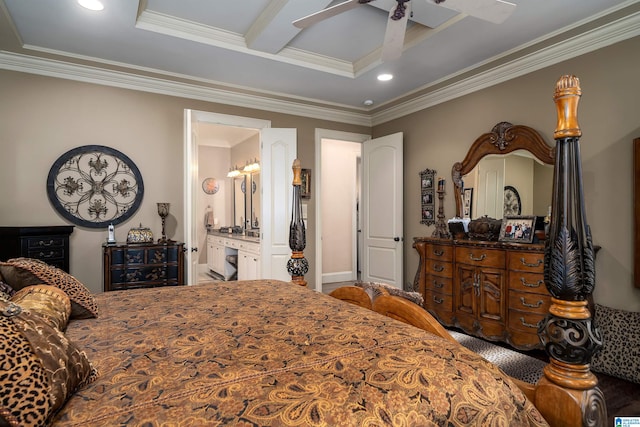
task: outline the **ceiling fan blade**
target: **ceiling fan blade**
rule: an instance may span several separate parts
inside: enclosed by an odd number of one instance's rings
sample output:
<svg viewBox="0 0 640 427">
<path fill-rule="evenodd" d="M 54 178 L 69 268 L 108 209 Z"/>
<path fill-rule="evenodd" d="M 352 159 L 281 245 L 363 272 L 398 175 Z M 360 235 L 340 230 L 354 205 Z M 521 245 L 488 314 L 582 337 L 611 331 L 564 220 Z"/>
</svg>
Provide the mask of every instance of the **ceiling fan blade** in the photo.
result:
<svg viewBox="0 0 640 427">
<path fill-rule="evenodd" d="M 385 34 L 381 57 L 382 61 L 391 61 L 399 58 L 403 51 L 406 30 L 408 19 L 411 13 L 411 1 L 404 2 L 406 8 L 404 15 L 401 19 L 396 20 L 392 19 L 395 12 L 395 8 L 392 8 L 389 13 L 389 17 Z"/>
<path fill-rule="evenodd" d="M 352 9 L 360 5 L 359 0 L 348 0 L 343 2 L 301 18 L 293 21 L 293 25 L 299 28 L 303 29 L 329 18 Z"/>
<path fill-rule="evenodd" d="M 425 0 L 430 3 L 434 4 L 487 21 L 498 24 L 503 22 L 512 14 L 517 5 L 504 0 L 444 0 L 440 1 L 436 0 Z"/>
</svg>

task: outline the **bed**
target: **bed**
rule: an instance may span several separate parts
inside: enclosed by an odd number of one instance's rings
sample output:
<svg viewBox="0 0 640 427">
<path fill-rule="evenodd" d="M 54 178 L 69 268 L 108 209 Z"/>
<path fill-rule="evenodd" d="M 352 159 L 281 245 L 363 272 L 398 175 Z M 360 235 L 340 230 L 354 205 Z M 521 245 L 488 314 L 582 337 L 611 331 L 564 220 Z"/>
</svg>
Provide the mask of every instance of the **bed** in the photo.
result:
<svg viewBox="0 0 640 427">
<path fill-rule="evenodd" d="M 292 221 L 293 256 L 290 265 L 293 282 L 267 280 L 211 283 L 191 286 L 117 291 L 92 296 L 75 278 L 39 261 L 21 259 L 0 263 L 0 288 L 0 326 L 0 426 L 52 425 L 57 426 L 192 426 L 211 425 L 358 426 L 487 425 L 493 426 L 600 425 L 606 417 L 601 394 L 590 378 L 587 363 L 568 363 L 555 353 L 543 380 L 531 387 L 513 381 L 497 367 L 452 340 L 401 322 L 403 316 L 387 315 L 310 290 L 304 285 L 304 229 L 296 229 Z M 570 301 L 572 326 L 583 321 L 580 301 Z M 294 181 L 294 204 L 299 201 L 299 181 Z M 564 306 L 561 298 L 556 299 L 555 308 Z M 550 320 L 567 314 L 560 310 Z"/>
</svg>

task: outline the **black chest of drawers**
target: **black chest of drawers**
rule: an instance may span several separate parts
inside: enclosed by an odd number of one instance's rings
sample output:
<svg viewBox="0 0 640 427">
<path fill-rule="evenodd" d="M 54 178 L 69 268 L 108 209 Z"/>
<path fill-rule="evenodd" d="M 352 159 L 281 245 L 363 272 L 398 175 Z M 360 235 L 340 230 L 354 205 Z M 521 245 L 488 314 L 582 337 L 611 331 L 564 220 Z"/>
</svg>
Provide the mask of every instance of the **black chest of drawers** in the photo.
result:
<svg viewBox="0 0 640 427">
<path fill-rule="evenodd" d="M 104 291 L 108 291 L 165 286 L 179 286 L 184 285 L 184 244 L 176 242 L 168 243 L 142 243 L 128 244 L 124 243 L 108 244 L 103 244 L 103 259 Z"/>
<path fill-rule="evenodd" d="M 18 226 L 14 227 L 0 227 L 0 260 L 6 260 L 11 258 L 24 257 L 38 259 L 63 270 L 69 273 L 69 237 L 75 227 L 72 226 Z"/>
</svg>

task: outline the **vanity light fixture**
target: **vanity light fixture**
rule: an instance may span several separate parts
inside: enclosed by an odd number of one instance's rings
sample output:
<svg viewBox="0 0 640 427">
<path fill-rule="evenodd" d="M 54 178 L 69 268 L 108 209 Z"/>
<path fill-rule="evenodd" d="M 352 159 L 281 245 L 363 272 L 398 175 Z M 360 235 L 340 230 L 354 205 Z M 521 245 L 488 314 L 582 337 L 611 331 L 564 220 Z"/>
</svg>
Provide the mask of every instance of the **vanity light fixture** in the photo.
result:
<svg viewBox="0 0 640 427">
<path fill-rule="evenodd" d="M 247 163 L 242 172 L 249 173 L 255 172 L 260 170 L 260 166 L 258 161 L 257 158 L 251 163 L 248 160 Z"/>
<path fill-rule="evenodd" d="M 78 0 L 78 4 L 87 9 L 95 11 L 100 11 L 104 9 L 104 6 L 101 1 L 97 0 Z"/>
<path fill-rule="evenodd" d="M 228 171 L 227 177 L 233 178 L 238 176 L 242 174 L 241 173 L 240 169 L 236 166 L 232 167 L 234 168 L 230 168 L 229 173 Z"/>
<path fill-rule="evenodd" d="M 393 79 L 393 75 L 392 74 L 384 73 L 379 75 L 378 74 L 377 79 L 380 81 L 389 81 Z"/>
</svg>

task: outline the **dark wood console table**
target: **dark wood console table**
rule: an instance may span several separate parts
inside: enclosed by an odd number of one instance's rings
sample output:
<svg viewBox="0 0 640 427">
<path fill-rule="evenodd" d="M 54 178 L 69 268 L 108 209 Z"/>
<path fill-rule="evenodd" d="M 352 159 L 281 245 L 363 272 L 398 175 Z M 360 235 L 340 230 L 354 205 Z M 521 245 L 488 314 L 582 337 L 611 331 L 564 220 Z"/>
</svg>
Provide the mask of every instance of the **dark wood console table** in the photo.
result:
<svg viewBox="0 0 640 427">
<path fill-rule="evenodd" d="M 166 286 L 179 286 L 184 285 L 184 243 L 176 242 L 166 243 L 137 243 L 129 244 L 125 243 L 103 244 L 103 263 L 104 291 L 108 291 Z"/>
<path fill-rule="evenodd" d="M 4 261 L 11 258 L 24 257 L 38 259 L 68 272 L 70 271 L 69 242 L 69 236 L 73 232 L 74 226 L 14 226 L 12 227 L 0 227 L 0 260 Z"/>
</svg>

